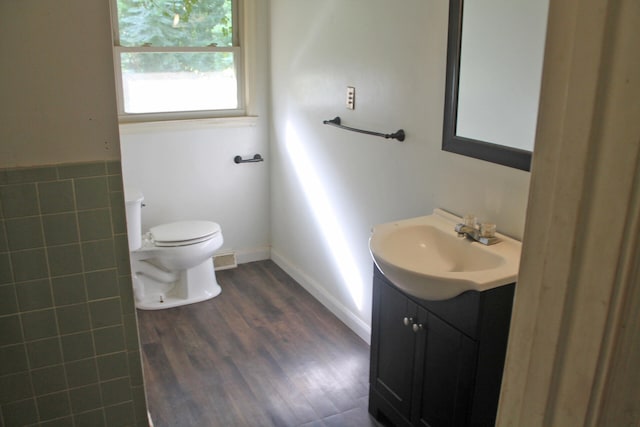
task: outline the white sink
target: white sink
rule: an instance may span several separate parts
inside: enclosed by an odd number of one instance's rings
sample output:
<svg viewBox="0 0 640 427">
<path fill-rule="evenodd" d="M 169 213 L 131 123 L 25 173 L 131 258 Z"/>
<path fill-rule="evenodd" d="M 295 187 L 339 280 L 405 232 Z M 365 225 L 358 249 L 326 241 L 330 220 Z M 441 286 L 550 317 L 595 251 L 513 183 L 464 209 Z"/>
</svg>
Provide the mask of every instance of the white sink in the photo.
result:
<svg viewBox="0 0 640 427">
<path fill-rule="evenodd" d="M 410 295 L 427 300 L 442 300 L 452 298 L 468 290 L 482 291 L 515 282 L 519 267 L 521 243 L 506 236 L 496 233 L 501 241 L 493 245 L 487 246 L 466 238 L 460 238 L 453 228 L 463 220 L 440 209 L 435 209 L 433 215 L 414 218 L 377 225 L 373 227 L 369 245 L 372 256 L 379 269 L 390 281 Z"/>
</svg>

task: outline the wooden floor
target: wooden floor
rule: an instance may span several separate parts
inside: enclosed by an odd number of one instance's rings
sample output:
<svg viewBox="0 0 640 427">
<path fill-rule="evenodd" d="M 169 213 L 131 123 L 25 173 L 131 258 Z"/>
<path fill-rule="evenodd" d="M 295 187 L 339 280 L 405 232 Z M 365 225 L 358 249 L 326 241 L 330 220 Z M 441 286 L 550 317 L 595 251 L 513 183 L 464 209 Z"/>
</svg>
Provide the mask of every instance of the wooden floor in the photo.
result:
<svg viewBox="0 0 640 427">
<path fill-rule="evenodd" d="M 259 261 L 216 273 L 223 292 L 217 297 L 208 301 L 172 309 L 153 311 L 137 311 L 143 352 L 145 380 L 150 413 L 156 427 L 179 426 L 217 427 L 320 426 L 358 427 L 379 426 L 367 412 L 369 356 L 369 347 L 271 261 Z"/>
</svg>

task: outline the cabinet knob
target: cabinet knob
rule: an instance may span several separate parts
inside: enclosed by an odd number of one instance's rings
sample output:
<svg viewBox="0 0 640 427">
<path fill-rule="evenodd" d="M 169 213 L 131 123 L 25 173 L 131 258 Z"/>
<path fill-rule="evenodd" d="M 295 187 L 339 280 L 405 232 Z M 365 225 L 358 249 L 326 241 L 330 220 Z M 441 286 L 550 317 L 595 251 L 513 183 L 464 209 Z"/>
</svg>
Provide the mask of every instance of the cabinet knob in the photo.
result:
<svg viewBox="0 0 640 427">
<path fill-rule="evenodd" d="M 423 326 L 422 324 L 414 323 L 412 326 L 413 332 L 416 333 L 421 332 L 419 331 L 423 330 Z"/>
<path fill-rule="evenodd" d="M 403 322 L 404 325 L 407 326 L 411 325 L 413 322 L 413 318 L 409 317 L 404 317 Z"/>
</svg>

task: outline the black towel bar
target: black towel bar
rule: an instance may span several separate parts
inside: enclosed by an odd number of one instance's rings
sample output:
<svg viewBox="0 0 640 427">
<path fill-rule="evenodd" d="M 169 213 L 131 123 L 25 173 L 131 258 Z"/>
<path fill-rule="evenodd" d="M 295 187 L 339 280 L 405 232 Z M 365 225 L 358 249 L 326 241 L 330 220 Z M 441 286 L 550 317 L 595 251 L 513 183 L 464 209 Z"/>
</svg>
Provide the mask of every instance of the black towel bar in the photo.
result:
<svg viewBox="0 0 640 427">
<path fill-rule="evenodd" d="M 341 120 L 339 116 L 338 116 L 333 119 L 329 120 L 324 120 L 322 124 L 331 125 L 343 129 L 355 132 L 376 136 L 382 137 L 388 139 L 396 139 L 399 141 L 405 141 L 405 133 L 403 129 L 401 129 L 396 132 L 391 134 L 387 134 L 359 129 L 346 126 L 341 124 Z"/>
</svg>

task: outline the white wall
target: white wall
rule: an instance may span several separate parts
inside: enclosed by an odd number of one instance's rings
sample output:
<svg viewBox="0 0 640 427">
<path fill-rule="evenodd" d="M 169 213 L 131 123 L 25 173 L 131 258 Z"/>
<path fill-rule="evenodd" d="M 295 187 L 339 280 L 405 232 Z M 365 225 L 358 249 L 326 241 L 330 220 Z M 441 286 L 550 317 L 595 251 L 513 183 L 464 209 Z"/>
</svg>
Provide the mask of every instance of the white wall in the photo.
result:
<svg viewBox="0 0 640 427">
<path fill-rule="evenodd" d="M 271 0 L 271 44 L 273 119 L 271 142 L 271 229 L 272 257 L 367 340 L 370 324 L 372 263 L 368 250 L 368 240 L 372 224 L 428 214 L 437 206 L 458 214 L 472 212 L 481 218 L 496 222 L 500 231 L 518 238 L 522 237 L 529 181 L 529 173 L 441 151 L 445 77 L 448 4 L 437 0 L 405 0 L 399 3 L 380 0 L 323 0 Z M 323 126 L 322 121 L 337 115 L 348 125 L 390 133 L 402 127 L 407 133 L 407 141 L 400 143 Z M 351 112 L 344 107 L 346 86 L 356 86 L 356 110 Z"/>
<path fill-rule="evenodd" d="M 268 151 L 269 108 L 268 73 L 268 4 L 262 1 L 247 0 L 244 19 L 248 30 L 246 35 L 248 79 L 251 87 L 248 111 L 254 117 L 243 119 L 224 119 L 204 121 L 166 122 L 139 124 L 120 124 L 120 133 L 124 182 L 126 187 L 135 187 L 144 193 L 146 206 L 143 211 L 143 228 L 181 219 L 198 219 L 215 221 L 221 225 L 225 242 L 220 251 L 235 250 L 241 263 L 269 257 L 269 170 L 271 162 Z M 259 152 L 266 159 L 263 163 L 234 164 L 234 156 L 250 157 Z"/>
</svg>

